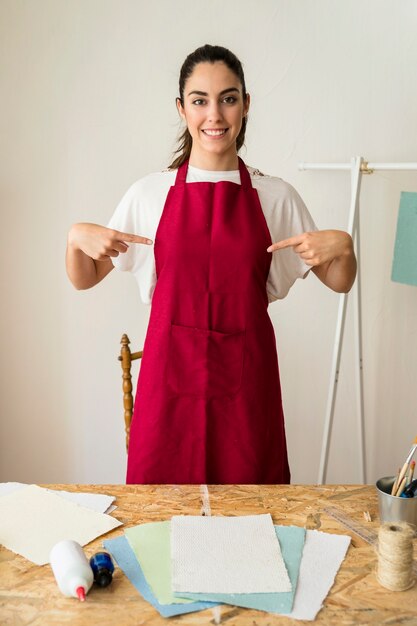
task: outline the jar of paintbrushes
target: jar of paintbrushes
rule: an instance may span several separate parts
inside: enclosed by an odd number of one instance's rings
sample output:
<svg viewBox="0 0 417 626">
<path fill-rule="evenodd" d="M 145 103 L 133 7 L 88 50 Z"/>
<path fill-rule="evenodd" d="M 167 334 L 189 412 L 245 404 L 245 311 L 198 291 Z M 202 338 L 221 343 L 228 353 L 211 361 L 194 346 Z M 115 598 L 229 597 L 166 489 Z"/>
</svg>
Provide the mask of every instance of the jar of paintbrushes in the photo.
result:
<svg viewBox="0 0 417 626">
<path fill-rule="evenodd" d="M 381 478 L 377 481 L 376 485 L 378 494 L 380 518 L 381 522 L 402 521 L 410 523 L 417 529 L 417 479 L 414 479 L 415 462 L 413 457 L 417 449 L 417 436 L 403 465 L 398 471 L 397 475 Z"/>
</svg>

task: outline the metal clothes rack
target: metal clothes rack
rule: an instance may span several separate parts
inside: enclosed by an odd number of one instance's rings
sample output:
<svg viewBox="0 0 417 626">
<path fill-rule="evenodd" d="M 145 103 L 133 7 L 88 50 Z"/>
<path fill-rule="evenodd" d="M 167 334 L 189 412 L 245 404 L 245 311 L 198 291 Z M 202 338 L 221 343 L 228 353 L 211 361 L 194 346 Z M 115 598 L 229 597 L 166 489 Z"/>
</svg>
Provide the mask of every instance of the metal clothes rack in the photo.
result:
<svg viewBox="0 0 417 626">
<path fill-rule="evenodd" d="M 417 170 L 417 163 L 379 163 L 367 162 L 360 155 L 351 159 L 350 163 L 299 163 L 299 170 L 346 170 L 351 172 L 351 197 L 347 230 L 354 240 L 358 265 L 357 276 L 353 289 L 356 296 L 354 313 L 355 353 L 356 351 L 355 366 L 356 398 L 361 478 L 364 485 L 366 481 L 365 434 L 364 421 L 363 384 L 362 329 L 361 307 L 360 258 L 359 202 L 362 174 L 371 174 L 377 170 Z M 348 294 L 340 294 L 332 361 L 329 384 L 318 479 L 318 484 L 323 484 L 326 480 L 332 426 L 333 422 L 342 347 Z"/>
</svg>

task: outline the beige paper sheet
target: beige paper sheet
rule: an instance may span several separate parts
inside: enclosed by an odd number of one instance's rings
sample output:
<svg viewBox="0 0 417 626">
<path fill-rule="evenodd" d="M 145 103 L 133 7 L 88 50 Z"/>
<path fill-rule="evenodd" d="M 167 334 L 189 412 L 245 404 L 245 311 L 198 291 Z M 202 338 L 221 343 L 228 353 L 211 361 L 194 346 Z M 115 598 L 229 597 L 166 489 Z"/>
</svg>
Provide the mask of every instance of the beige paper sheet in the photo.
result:
<svg viewBox="0 0 417 626">
<path fill-rule="evenodd" d="M 70 539 L 77 541 L 81 545 L 85 545 L 97 537 L 121 525 L 118 520 L 108 515 L 97 512 L 69 501 L 34 484 L 0 497 L 0 543 L 7 548 L 37 564 L 42 565 L 49 562 L 49 555 L 52 548 L 59 540 Z"/>
</svg>

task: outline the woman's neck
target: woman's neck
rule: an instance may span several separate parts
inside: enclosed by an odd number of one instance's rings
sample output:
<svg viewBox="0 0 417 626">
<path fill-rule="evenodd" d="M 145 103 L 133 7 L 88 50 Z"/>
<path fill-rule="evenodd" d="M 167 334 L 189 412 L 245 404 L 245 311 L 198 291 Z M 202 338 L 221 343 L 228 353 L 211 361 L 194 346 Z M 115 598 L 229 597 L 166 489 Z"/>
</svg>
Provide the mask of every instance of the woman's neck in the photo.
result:
<svg viewBox="0 0 417 626">
<path fill-rule="evenodd" d="M 189 163 L 192 166 L 199 169 L 213 171 L 233 171 L 239 169 L 238 153 L 221 155 L 213 154 L 196 154 L 191 151 Z"/>
</svg>

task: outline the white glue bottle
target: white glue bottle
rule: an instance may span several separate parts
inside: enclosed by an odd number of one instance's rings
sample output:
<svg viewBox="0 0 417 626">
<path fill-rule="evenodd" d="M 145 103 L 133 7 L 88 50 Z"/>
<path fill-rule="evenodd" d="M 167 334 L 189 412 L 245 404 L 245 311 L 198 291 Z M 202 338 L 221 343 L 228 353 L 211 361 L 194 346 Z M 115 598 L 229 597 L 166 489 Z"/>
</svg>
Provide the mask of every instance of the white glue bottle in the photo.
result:
<svg viewBox="0 0 417 626">
<path fill-rule="evenodd" d="M 87 594 L 93 583 L 94 578 L 93 572 L 81 546 L 76 541 L 70 540 L 63 540 L 56 544 L 52 549 L 50 555 L 50 564 L 60 591 L 67 596 L 78 597 L 80 601 L 84 601 Z"/>
</svg>

